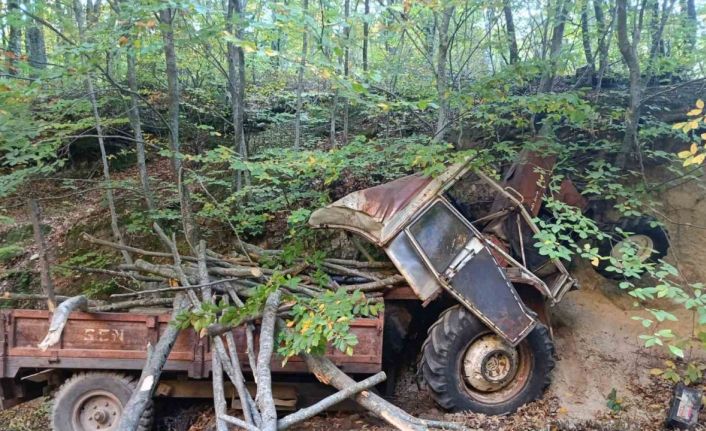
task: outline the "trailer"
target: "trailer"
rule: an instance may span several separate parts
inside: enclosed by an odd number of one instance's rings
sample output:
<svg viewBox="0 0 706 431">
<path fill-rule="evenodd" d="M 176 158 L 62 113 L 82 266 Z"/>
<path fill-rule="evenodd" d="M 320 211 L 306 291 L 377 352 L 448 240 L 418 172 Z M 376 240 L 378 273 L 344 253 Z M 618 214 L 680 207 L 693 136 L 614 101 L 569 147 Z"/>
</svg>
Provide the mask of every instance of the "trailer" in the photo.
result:
<svg viewBox="0 0 706 431">
<path fill-rule="evenodd" d="M 110 428 L 116 424 L 146 360 L 148 343 L 154 345 L 170 323 L 170 311 L 128 313 L 106 312 L 95 313 L 75 312 L 70 315 L 59 342 L 44 352 L 37 346 L 47 333 L 51 316 L 47 310 L 8 309 L 0 311 L 0 407 L 5 409 L 58 388 L 54 403 L 63 403 L 60 411 L 64 413 L 72 431 L 90 431 Z M 208 337 L 200 338 L 193 328 L 181 331 L 168 358 L 155 397 L 212 398 L 211 359 L 212 352 Z M 382 368 L 382 356 L 384 315 L 380 313 L 377 317 L 354 320 L 350 330 L 360 340 L 351 356 L 331 348 L 326 356 L 346 373 L 364 375 L 378 373 Z M 322 388 L 316 388 L 303 361 L 297 357 L 290 358 L 284 366 L 280 358 L 274 357 L 271 365 L 275 383 L 273 390 L 277 407 L 283 410 L 291 410 L 315 400 L 317 394 L 322 395 Z M 240 327 L 233 330 L 238 353 L 245 372 L 249 372 L 244 328 Z M 235 400 L 237 394 L 232 386 L 226 385 L 226 395 Z"/>
</svg>

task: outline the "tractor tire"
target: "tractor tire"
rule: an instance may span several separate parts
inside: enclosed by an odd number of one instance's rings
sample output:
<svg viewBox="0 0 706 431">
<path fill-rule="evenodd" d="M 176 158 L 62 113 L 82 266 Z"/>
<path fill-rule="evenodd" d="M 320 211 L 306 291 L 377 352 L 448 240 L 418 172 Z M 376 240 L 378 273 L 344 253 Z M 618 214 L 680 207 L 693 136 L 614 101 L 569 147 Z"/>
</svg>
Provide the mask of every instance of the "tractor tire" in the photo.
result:
<svg viewBox="0 0 706 431">
<path fill-rule="evenodd" d="M 550 375 L 555 365 L 554 346 L 547 327 L 540 324 L 522 341 L 514 348 L 503 341 L 469 311 L 459 304 L 446 310 L 429 330 L 427 338 L 422 348 L 422 356 L 419 367 L 433 398 L 438 405 L 449 411 L 470 411 L 491 415 L 500 415 L 513 412 L 521 406 L 542 396 L 551 380 Z"/>
<path fill-rule="evenodd" d="M 123 409 L 136 387 L 136 381 L 132 378 L 122 374 L 98 372 L 78 373 L 67 380 L 55 394 L 52 408 L 51 421 L 52 431 L 88 431 L 111 430 L 116 429 L 122 415 Z M 153 415 L 153 407 L 151 403 L 141 418 L 137 431 L 148 431 L 152 429 Z"/>
<path fill-rule="evenodd" d="M 666 256 L 670 245 L 668 233 L 664 228 L 658 225 L 652 226 L 656 219 L 648 216 L 624 218 L 614 225 L 612 236 L 598 244 L 598 251 L 600 256 L 609 257 L 620 259 L 622 255 L 620 251 L 626 242 L 630 242 L 637 247 L 637 256 L 640 262 L 655 263 Z M 607 259 L 600 261 L 595 270 L 608 279 L 622 279 L 626 277 L 622 272 L 608 271 L 608 267 L 614 265 Z M 630 233 L 627 239 L 614 229 L 619 228 L 624 232 Z"/>
</svg>

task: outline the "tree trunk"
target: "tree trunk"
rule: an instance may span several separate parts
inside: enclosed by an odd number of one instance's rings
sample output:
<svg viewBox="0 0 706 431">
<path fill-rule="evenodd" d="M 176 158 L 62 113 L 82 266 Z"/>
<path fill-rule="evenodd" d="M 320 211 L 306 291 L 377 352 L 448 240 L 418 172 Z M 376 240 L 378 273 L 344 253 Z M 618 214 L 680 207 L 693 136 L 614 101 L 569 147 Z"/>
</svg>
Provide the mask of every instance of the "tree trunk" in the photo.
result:
<svg viewBox="0 0 706 431">
<path fill-rule="evenodd" d="M 640 66 L 636 51 L 636 47 L 639 42 L 639 33 L 635 32 L 632 43 L 630 42 L 628 34 L 627 12 L 627 0 L 617 0 L 616 4 L 617 10 L 617 32 L 619 49 L 629 71 L 629 93 L 630 97 L 628 106 L 625 115 L 625 132 L 622 146 L 615 163 L 621 168 L 626 168 L 628 154 L 637 148 L 637 131 L 641 93 L 641 85 Z"/>
<path fill-rule="evenodd" d="M 510 64 L 515 64 L 519 62 L 519 52 L 516 37 L 516 33 L 513 16 L 510 0 L 506 0 L 506 1 L 503 7 L 504 16 L 505 16 L 507 38 L 509 50 L 509 58 Z"/>
<path fill-rule="evenodd" d="M 16 66 L 16 61 L 20 58 L 21 52 L 21 28 L 16 24 L 19 19 L 19 9 L 17 1 L 8 1 L 8 17 L 12 23 L 10 26 L 8 42 L 8 49 L 6 55 L 8 72 L 12 75 L 17 75 L 19 71 Z"/>
<path fill-rule="evenodd" d="M 543 74 L 539 84 L 538 93 L 546 93 L 551 91 L 553 87 L 553 83 L 556 72 L 557 61 L 562 49 L 563 36 L 567 14 L 567 0 L 559 0 L 556 6 L 554 24 L 549 54 L 548 66 L 546 70 Z"/>
<path fill-rule="evenodd" d="M 364 12 L 363 35 L 363 46 L 362 55 L 363 71 L 366 72 L 368 71 L 368 62 L 369 40 L 369 25 L 368 21 L 370 10 L 369 0 L 364 0 Z"/>
<path fill-rule="evenodd" d="M 598 56 L 599 66 L 596 81 L 596 92 L 600 91 L 603 77 L 607 71 L 608 67 L 608 58 L 610 43 L 612 38 L 613 20 L 611 22 L 610 27 L 606 27 L 605 15 L 603 9 L 603 4 L 602 0 L 593 0 L 594 8 L 594 12 L 596 20 L 596 27 L 599 35 L 598 42 Z M 610 16 L 614 16 L 612 12 Z"/>
<path fill-rule="evenodd" d="M 31 66 L 36 69 L 45 69 L 47 64 L 46 48 L 43 28 L 36 25 L 36 20 L 30 20 L 26 29 L 26 50 L 28 54 L 28 61 Z"/>
<path fill-rule="evenodd" d="M 148 209 L 152 211 L 156 209 L 152 192 L 149 183 L 149 177 L 146 165 L 146 155 L 144 139 L 141 124 L 141 119 L 139 107 L 138 88 L 136 72 L 136 61 L 134 48 L 130 46 L 127 51 L 127 76 L 130 93 L 131 105 L 128 114 L 135 142 L 138 171 L 145 201 L 147 205 Z"/>
<path fill-rule="evenodd" d="M 124 245 L 122 234 L 119 228 L 118 219 L 113 192 L 107 153 L 105 147 L 104 137 L 102 123 L 98 108 L 96 96 L 91 76 L 88 73 L 85 78 L 85 84 L 94 117 L 96 133 L 102 161 L 103 177 L 106 184 L 106 198 L 110 214 L 111 228 L 114 238 L 119 244 Z M 83 9 L 80 0 L 74 0 L 73 6 L 76 20 L 79 32 L 79 38 L 81 42 L 85 41 L 85 29 L 86 21 L 83 14 Z M 132 259 L 129 253 L 125 250 L 121 250 L 125 263 L 129 265 L 132 264 Z"/>
<path fill-rule="evenodd" d="M 449 44 L 449 37 L 448 33 L 451 19 L 455 10 L 455 6 L 447 6 L 441 13 L 438 29 L 437 56 L 436 69 L 435 74 L 438 97 L 439 97 L 439 106 L 436 130 L 435 129 L 434 140 L 438 141 L 442 141 L 446 133 L 449 110 L 447 77 L 446 72 L 447 60 Z"/>
<path fill-rule="evenodd" d="M 586 70 L 584 73 L 583 81 L 587 79 L 590 84 L 593 80 L 595 73 L 595 60 L 591 45 L 591 37 L 588 20 L 588 4 L 586 1 L 582 7 L 580 15 L 582 43 L 586 60 Z"/>
<path fill-rule="evenodd" d="M 235 45 L 229 40 L 227 44 L 229 87 L 231 98 L 231 108 L 232 120 L 234 127 L 234 147 L 242 160 L 247 160 L 247 149 L 245 144 L 244 123 L 245 76 L 245 71 L 244 52 L 241 47 Z M 243 6 L 240 0 L 229 0 L 226 19 L 226 29 L 229 33 L 234 34 L 237 38 L 242 39 L 243 35 L 242 29 L 239 25 L 234 32 L 234 19 L 241 17 Z M 243 176 L 247 174 L 239 169 L 236 173 L 235 184 L 237 190 L 241 190 L 243 183 Z"/>
<path fill-rule="evenodd" d="M 53 312 L 56 307 L 56 299 L 51 274 L 51 269 L 46 242 L 41 227 L 41 210 L 36 200 L 32 198 L 29 203 L 29 208 L 30 218 L 32 222 L 34 234 L 34 239 L 38 249 L 39 258 L 40 276 L 41 286 L 47 298 L 47 306 L 49 311 Z"/>
<path fill-rule="evenodd" d="M 686 23 L 687 23 L 685 31 L 686 45 L 687 49 L 692 50 L 695 48 L 697 38 L 698 28 L 698 21 L 695 3 L 695 0 L 686 0 L 685 10 L 683 11 L 686 15 Z"/>
<path fill-rule="evenodd" d="M 350 40 L 350 26 L 348 22 L 350 15 L 350 0 L 344 0 L 344 16 L 345 20 L 344 29 L 344 37 L 345 43 L 343 65 L 345 79 L 348 79 L 350 72 L 350 50 L 349 46 Z M 347 96 L 343 101 L 343 140 L 344 146 L 348 141 L 349 115 L 349 104 Z"/>
<path fill-rule="evenodd" d="M 180 198 L 181 215 L 185 235 L 192 248 L 196 246 L 199 236 L 198 229 L 194 219 L 191 205 L 190 192 L 182 180 L 182 164 L 180 155 L 179 120 L 180 91 L 179 87 L 177 61 L 174 40 L 173 20 L 177 10 L 170 8 L 166 8 L 159 11 L 159 17 L 162 24 L 162 31 L 168 87 L 168 100 L 170 139 L 170 149 L 172 153 L 172 168 L 177 181 Z"/>
<path fill-rule="evenodd" d="M 149 405 L 160 378 L 164 366 L 180 331 L 176 322 L 177 315 L 186 307 L 188 302 L 182 295 L 178 294 L 174 300 L 174 307 L 170 321 L 154 348 L 149 348 L 146 362 L 135 390 L 124 407 L 122 416 L 116 431 L 133 431 L 137 429 L 141 418 L 145 410 Z"/>
<path fill-rule="evenodd" d="M 299 150 L 301 143 L 301 114 L 303 106 L 302 94 L 304 82 L 304 72 L 306 64 L 308 37 L 308 28 L 304 20 L 304 27 L 302 39 L 302 50 L 298 75 L 297 92 L 297 105 L 295 117 L 295 137 L 294 148 Z M 303 13 L 306 15 L 308 11 L 308 0 L 302 0 L 302 5 Z"/>
</svg>

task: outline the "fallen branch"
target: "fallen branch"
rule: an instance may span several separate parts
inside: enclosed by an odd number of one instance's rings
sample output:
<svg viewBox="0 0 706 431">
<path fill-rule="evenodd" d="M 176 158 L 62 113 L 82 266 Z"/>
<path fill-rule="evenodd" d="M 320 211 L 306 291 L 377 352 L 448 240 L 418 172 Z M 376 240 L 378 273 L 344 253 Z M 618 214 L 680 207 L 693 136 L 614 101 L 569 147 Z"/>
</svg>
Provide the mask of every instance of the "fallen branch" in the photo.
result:
<svg viewBox="0 0 706 431">
<path fill-rule="evenodd" d="M 137 307 L 145 307 L 171 305 L 173 302 L 173 298 L 150 298 L 144 299 L 126 301 L 107 304 L 94 306 L 89 308 L 89 312 L 106 312 L 127 309 Z"/>
<path fill-rule="evenodd" d="M 372 282 L 366 283 L 357 284 L 349 285 L 343 285 L 342 287 L 349 291 L 361 290 L 362 292 L 379 290 L 388 287 L 398 284 L 403 283 L 405 280 L 403 276 L 398 274 L 384 279 Z"/>
<path fill-rule="evenodd" d="M 62 303 L 54 310 L 47 334 L 43 340 L 38 345 L 40 350 L 45 351 L 50 347 L 58 343 L 61 338 L 62 333 L 71 312 L 78 310 L 87 312 L 88 302 L 85 296 L 80 295 L 68 299 Z"/>
<path fill-rule="evenodd" d="M 133 431 L 137 429 L 141 418 L 144 412 L 151 402 L 153 393 L 158 383 L 163 368 L 180 331 L 178 327 L 174 322 L 178 314 L 187 307 L 188 302 L 180 293 L 174 299 L 174 308 L 170 322 L 154 348 L 150 350 L 147 359 L 136 388 L 123 409 L 122 415 L 116 431 Z"/>
<path fill-rule="evenodd" d="M 140 296 L 157 293 L 168 292 L 172 292 L 176 291 L 211 287 L 227 283 L 234 281 L 239 281 L 239 278 L 232 278 L 228 279 L 221 279 L 207 283 L 186 286 L 170 287 L 144 290 L 136 292 L 125 293 L 115 294 L 110 294 L 111 298 L 120 298 Z"/>
<path fill-rule="evenodd" d="M 274 345 L 274 334 L 281 294 L 281 290 L 276 290 L 267 298 L 263 311 L 263 316 L 260 331 L 260 343 L 257 361 L 257 387 L 256 402 L 260 412 L 262 423 L 260 427 L 262 431 L 277 431 L 277 416 L 276 409 L 272 393 L 271 380 L 271 372 L 270 367 Z"/>
<path fill-rule="evenodd" d="M 460 431 L 468 429 L 462 425 L 450 422 L 432 421 L 416 418 L 408 413 L 377 395 L 369 391 L 365 391 L 356 395 L 354 399 L 360 405 L 399 430 L 405 430 L 422 431 L 431 428 L 436 428 Z M 332 363 L 328 358 L 303 353 L 299 355 L 304 359 L 309 369 L 319 381 L 341 390 L 345 389 L 356 384 L 356 382 Z"/>
<path fill-rule="evenodd" d="M 383 371 L 379 373 L 327 397 L 313 405 L 299 410 L 279 420 L 277 424 L 279 430 L 283 430 L 297 423 L 301 422 L 310 418 L 345 400 L 382 382 L 386 379 L 386 375 Z"/>
</svg>

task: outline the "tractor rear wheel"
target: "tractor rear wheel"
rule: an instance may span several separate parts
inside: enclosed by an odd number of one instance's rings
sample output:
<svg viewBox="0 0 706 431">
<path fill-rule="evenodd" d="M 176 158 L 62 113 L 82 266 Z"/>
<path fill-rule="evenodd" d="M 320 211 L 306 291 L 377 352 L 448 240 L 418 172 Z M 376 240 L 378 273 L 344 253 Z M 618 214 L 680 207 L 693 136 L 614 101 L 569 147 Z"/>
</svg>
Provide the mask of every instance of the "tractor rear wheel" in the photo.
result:
<svg viewBox="0 0 706 431">
<path fill-rule="evenodd" d="M 540 397 L 550 382 L 550 374 L 555 365 L 554 346 L 546 326 L 540 324 L 522 341 L 515 347 L 508 344 L 488 328 L 470 312 L 459 305 L 447 309 L 429 330 L 427 338 L 422 348 L 421 371 L 434 399 L 442 408 L 452 411 L 470 411 L 492 415 L 511 413 L 521 406 Z"/>
</svg>

